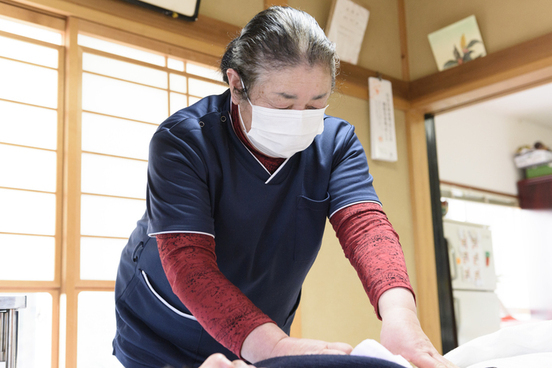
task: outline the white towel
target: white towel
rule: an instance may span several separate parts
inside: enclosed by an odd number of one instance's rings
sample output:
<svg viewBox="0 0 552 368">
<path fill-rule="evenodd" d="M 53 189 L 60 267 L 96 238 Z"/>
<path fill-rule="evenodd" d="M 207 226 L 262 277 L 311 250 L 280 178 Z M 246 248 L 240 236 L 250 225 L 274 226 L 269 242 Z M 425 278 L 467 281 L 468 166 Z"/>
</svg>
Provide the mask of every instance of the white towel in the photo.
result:
<svg viewBox="0 0 552 368">
<path fill-rule="evenodd" d="M 371 357 L 377 358 L 393 362 L 403 366 L 407 368 L 413 368 L 410 364 L 405 358 L 400 355 L 395 355 L 378 342 L 372 339 L 366 339 L 356 346 L 352 351 L 351 355 Z"/>
</svg>

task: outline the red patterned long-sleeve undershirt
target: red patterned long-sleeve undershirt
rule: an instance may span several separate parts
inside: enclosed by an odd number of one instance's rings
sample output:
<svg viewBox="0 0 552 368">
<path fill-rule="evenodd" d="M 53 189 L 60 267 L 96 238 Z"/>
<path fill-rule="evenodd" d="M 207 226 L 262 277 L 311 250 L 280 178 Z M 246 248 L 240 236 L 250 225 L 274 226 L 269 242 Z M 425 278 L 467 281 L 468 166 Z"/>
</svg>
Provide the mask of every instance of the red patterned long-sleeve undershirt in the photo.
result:
<svg viewBox="0 0 552 368">
<path fill-rule="evenodd" d="M 192 233 L 157 234 L 160 258 L 169 282 L 174 292 L 211 336 L 234 353 L 239 356 L 244 341 L 251 331 L 263 323 L 275 323 L 258 308 L 218 270 L 215 251 L 215 239 L 208 235 Z M 373 203 L 358 203 L 340 210 L 333 215 L 330 220 L 346 256 L 356 270 L 363 285 L 379 318 L 378 301 L 383 292 L 393 287 L 403 287 L 413 291 L 409 281 L 402 251 L 397 235 L 379 204 Z M 242 141 L 268 170 L 273 173 L 284 160 L 266 157 L 254 149 L 247 140 L 236 122 L 240 118 L 232 114 L 235 130 Z"/>
</svg>

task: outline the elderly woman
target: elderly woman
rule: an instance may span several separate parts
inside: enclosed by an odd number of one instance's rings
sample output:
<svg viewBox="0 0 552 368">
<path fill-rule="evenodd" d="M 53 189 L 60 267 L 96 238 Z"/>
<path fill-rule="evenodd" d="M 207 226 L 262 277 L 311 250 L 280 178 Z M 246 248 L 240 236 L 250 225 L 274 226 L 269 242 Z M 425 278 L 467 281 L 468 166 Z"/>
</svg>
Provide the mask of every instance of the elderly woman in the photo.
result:
<svg viewBox="0 0 552 368">
<path fill-rule="evenodd" d="M 326 219 L 330 219 L 347 257 L 357 271 L 377 314 L 382 320 L 381 342 L 393 352 L 402 355 L 420 367 L 436 367 L 447 362 L 438 354 L 422 331 L 416 316 L 414 299 L 398 237 L 385 216 L 373 187 L 365 154 L 352 125 L 338 118 L 325 115 L 328 100 L 333 90 L 338 62 L 334 47 L 312 17 L 305 13 L 288 7 L 273 7 L 256 15 L 229 45 L 221 63 L 221 70 L 230 90 L 218 96 L 210 96 L 176 113 L 161 124 L 151 141 L 148 174 L 147 210 L 123 251 L 116 284 L 117 333 L 114 342 L 114 353 L 126 367 L 197 366 L 213 353 L 221 353 L 231 360 L 240 358 L 253 363 L 270 357 L 310 354 L 349 354 L 352 348 L 346 344 L 288 337 L 289 330 L 300 300 L 301 286 L 319 251 Z"/>
</svg>

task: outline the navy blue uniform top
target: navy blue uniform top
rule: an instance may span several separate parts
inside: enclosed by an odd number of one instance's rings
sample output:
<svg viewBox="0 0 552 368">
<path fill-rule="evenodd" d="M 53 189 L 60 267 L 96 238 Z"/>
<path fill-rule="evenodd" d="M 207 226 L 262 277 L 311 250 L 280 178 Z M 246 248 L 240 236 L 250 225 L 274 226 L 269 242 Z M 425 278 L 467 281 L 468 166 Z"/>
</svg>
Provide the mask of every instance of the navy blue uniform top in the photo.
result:
<svg viewBox="0 0 552 368">
<path fill-rule="evenodd" d="M 233 130 L 230 115 L 230 95 L 228 91 L 221 95 L 206 97 L 194 105 L 179 111 L 163 122 L 152 138 L 149 157 L 147 202 L 148 234 L 179 232 L 195 232 L 215 236 L 217 263 L 222 273 L 258 307 L 281 327 L 286 323 L 298 301 L 302 284 L 319 250 L 327 217 L 343 207 L 360 202 L 380 202 L 373 187 L 363 147 L 356 136 L 352 125 L 341 119 L 325 116 L 324 130 L 307 149 L 292 156 L 272 175 L 264 168 L 238 138 Z M 153 280 L 164 275 L 149 275 Z"/>
</svg>

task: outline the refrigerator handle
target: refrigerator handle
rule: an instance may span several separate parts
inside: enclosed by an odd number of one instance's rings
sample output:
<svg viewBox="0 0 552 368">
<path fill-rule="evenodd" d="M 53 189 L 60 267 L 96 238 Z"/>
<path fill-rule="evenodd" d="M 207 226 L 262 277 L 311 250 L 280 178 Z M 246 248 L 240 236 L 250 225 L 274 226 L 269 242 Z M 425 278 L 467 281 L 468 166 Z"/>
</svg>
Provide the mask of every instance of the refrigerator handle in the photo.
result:
<svg viewBox="0 0 552 368">
<path fill-rule="evenodd" d="M 457 265 L 456 258 L 456 252 L 454 248 L 452 247 L 450 250 L 449 258 L 451 274 L 451 279 L 453 280 L 457 279 L 458 275 Z"/>
</svg>

